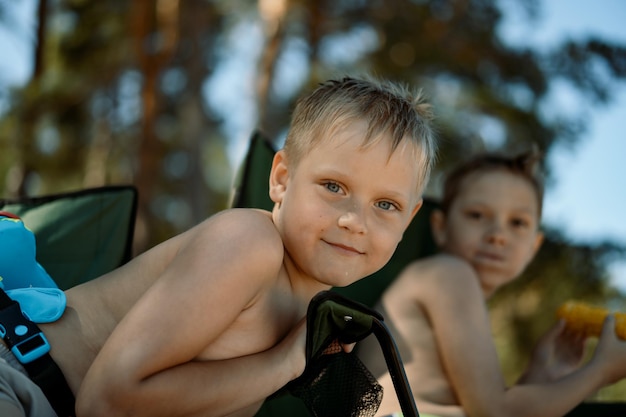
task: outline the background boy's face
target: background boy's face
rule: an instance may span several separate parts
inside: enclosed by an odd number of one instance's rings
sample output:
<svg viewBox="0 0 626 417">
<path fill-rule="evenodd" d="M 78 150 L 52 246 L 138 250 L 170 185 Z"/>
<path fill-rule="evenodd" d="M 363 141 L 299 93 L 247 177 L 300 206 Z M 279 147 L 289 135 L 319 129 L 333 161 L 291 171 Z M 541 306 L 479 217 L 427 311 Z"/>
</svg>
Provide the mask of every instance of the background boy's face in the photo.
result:
<svg viewBox="0 0 626 417">
<path fill-rule="evenodd" d="M 328 285 L 345 286 L 380 269 L 390 258 L 410 221 L 422 202 L 419 192 L 417 165 L 410 145 L 390 155 L 390 140 L 385 139 L 365 149 L 361 147 L 366 130 L 366 123 L 355 122 L 323 139 L 293 167 L 285 158 L 284 153 L 277 155 L 272 171 L 270 194 L 277 205 L 274 211 L 274 220 L 283 238 L 288 257 L 300 271 Z"/>
<path fill-rule="evenodd" d="M 463 180 L 459 193 L 453 201 L 446 215 L 438 214 L 439 219 L 433 218 L 433 230 L 438 244 L 444 251 L 461 257 L 468 261 L 478 273 L 484 293 L 489 296 L 500 286 L 509 282 L 520 274 L 530 261 L 539 247 L 543 237 L 538 230 L 539 226 L 537 196 L 531 184 L 525 179 L 504 170 L 473 173 Z"/>
</svg>

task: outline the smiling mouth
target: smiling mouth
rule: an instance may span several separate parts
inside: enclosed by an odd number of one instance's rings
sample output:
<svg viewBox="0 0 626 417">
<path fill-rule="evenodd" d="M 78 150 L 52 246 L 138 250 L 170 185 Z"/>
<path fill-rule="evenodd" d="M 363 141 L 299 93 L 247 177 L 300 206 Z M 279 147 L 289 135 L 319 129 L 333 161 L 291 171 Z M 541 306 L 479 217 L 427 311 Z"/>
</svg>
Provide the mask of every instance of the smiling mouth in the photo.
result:
<svg viewBox="0 0 626 417">
<path fill-rule="evenodd" d="M 502 262 L 506 259 L 505 258 L 504 256 L 491 253 L 488 253 L 482 252 L 477 254 L 477 259 L 489 262 Z"/>
<path fill-rule="evenodd" d="M 363 252 L 362 252 L 353 247 L 344 245 L 342 244 L 325 241 L 325 243 L 326 243 L 332 247 L 339 250 L 339 251 L 350 254 L 361 255 L 365 253 Z"/>
</svg>

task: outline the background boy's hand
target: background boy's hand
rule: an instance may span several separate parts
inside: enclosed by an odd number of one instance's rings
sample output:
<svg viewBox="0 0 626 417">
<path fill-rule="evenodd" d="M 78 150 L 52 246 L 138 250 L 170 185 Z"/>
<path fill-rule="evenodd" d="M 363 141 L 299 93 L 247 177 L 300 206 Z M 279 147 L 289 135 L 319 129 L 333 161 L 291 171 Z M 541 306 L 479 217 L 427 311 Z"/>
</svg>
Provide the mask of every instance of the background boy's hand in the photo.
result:
<svg viewBox="0 0 626 417">
<path fill-rule="evenodd" d="M 615 329 L 615 318 L 613 314 L 609 314 L 604 322 L 602 331 L 593 359 L 594 362 L 601 362 L 605 369 L 604 374 L 606 377 L 606 384 L 613 384 L 626 376 L 626 341 L 620 339 L 617 335 Z"/>
<path fill-rule="evenodd" d="M 530 363 L 526 372 L 521 381 L 526 382 L 544 382 L 553 381 L 563 377 L 578 369 L 583 358 L 585 343 L 585 337 L 579 334 L 575 334 L 567 331 L 563 320 L 560 320 L 540 338 L 533 352 Z"/>
</svg>

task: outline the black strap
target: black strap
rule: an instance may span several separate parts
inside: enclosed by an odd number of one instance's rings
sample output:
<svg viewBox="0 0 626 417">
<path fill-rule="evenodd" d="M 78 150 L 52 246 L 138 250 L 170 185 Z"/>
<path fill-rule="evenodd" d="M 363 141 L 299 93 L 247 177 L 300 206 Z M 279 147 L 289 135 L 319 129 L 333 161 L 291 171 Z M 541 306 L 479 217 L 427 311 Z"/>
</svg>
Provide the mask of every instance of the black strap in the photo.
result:
<svg viewBox="0 0 626 417">
<path fill-rule="evenodd" d="M 59 417 L 75 416 L 75 398 L 61 370 L 48 353 L 30 362 L 22 364 L 32 381 L 38 385 Z M 10 308 L 19 303 L 8 296 L 2 288 L 0 288 L 0 311 Z M 39 327 L 25 317 L 23 318 L 29 325 Z"/>
<path fill-rule="evenodd" d="M 75 398 L 61 370 L 49 354 L 47 354 L 34 361 L 23 365 L 28 373 L 31 379 L 40 387 L 53 408 L 59 417 L 71 416 L 75 417 Z"/>
<path fill-rule="evenodd" d="M 10 298 L 3 289 L 4 288 L 0 288 L 0 310 L 2 310 L 7 307 L 16 302 Z"/>
</svg>

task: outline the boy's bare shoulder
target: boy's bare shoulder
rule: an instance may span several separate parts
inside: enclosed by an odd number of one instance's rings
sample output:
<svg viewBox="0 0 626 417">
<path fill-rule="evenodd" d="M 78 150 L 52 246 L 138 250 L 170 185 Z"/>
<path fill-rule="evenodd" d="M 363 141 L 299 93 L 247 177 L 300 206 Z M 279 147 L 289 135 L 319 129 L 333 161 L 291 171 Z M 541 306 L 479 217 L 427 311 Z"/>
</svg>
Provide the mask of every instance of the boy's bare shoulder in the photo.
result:
<svg viewBox="0 0 626 417">
<path fill-rule="evenodd" d="M 275 229 L 270 212 L 262 209 L 246 208 L 230 208 L 216 213 L 199 225 L 214 224 L 224 224 L 230 227 L 239 225 L 243 227 L 250 226 L 259 226 L 263 227 L 263 225 L 271 226 Z"/>
<path fill-rule="evenodd" d="M 219 212 L 198 225 L 190 242 L 204 248 L 211 248 L 238 258 L 243 253 L 248 261 L 254 262 L 255 258 L 264 258 L 257 260 L 264 263 L 275 261 L 282 263 L 284 251 L 281 235 L 273 222 L 271 213 L 265 210 L 245 208 L 234 208 Z"/>
<path fill-rule="evenodd" d="M 281 237 L 273 222 L 272 217 L 270 212 L 261 209 L 239 208 L 234 208 L 221 211 L 215 214 L 197 226 L 201 235 L 206 239 L 210 238 L 220 241 L 230 241 L 235 240 L 239 243 L 244 244 L 262 241 L 266 244 L 274 242 L 278 243 L 282 243 Z"/>
<path fill-rule="evenodd" d="M 474 271 L 470 264 L 464 260 L 458 257 L 446 254 L 438 254 L 429 257 L 417 260 L 408 265 L 402 273 L 400 277 L 406 280 L 417 281 L 431 282 L 435 281 L 441 284 L 442 281 L 452 280 L 455 281 L 460 277 L 474 278 L 476 276 Z"/>
<path fill-rule="evenodd" d="M 388 291 L 396 297 L 407 297 L 420 300 L 436 299 L 443 294 L 448 295 L 459 294 L 467 290 L 477 289 L 478 279 L 470 264 L 460 258 L 445 254 L 439 254 L 414 261 L 405 267 Z"/>
</svg>

